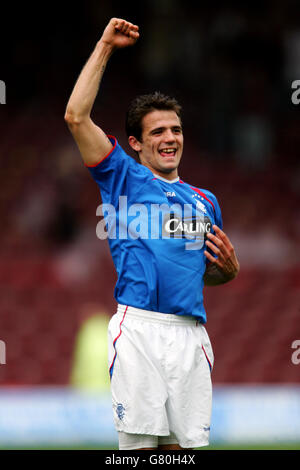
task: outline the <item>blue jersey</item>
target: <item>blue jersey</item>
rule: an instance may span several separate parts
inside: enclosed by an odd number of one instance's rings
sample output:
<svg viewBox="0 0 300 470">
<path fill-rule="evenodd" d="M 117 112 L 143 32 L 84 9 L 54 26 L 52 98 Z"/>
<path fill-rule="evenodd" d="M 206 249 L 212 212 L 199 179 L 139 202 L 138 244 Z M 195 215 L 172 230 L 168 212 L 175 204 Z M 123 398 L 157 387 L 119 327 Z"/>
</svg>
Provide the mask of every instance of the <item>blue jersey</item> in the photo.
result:
<svg viewBox="0 0 300 470">
<path fill-rule="evenodd" d="M 146 167 L 138 163 L 123 150 L 114 137 L 109 136 L 114 147 L 104 160 L 94 166 L 88 167 L 94 179 L 99 186 L 102 199 L 102 209 L 107 230 L 109 246 L 118 277 L 114 293 L 116 301 L 121 304 L 157 312 L 180 315 L 193 315 L 202 323 L 206 323 L 206 315 L 203 303 L 203 277 L 207 264 L 207 259 L 204 254 L 206 233 L 212 231 L 213 223 L 222 228 L 222 220 L 220 208 L 216 198 L 211 192 L 191 186 L 178 178 L 170 181 L 154 174 Z"/>
</svg>

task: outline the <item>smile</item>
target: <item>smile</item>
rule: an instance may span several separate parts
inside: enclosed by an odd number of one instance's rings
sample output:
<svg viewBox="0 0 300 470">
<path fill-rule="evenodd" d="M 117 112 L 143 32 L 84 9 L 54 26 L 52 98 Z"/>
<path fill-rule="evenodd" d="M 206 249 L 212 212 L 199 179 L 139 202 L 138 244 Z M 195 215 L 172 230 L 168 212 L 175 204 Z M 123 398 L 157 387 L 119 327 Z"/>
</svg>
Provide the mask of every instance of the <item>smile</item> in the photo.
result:
<svg viewBox="0 0 300 470">
<path fill-rule="evenodd" d="M 172 157 L 172 156 L 174 157 L 176 153 L 177 149 L 175 148 L 165 148 L 160 150 L 159 151 L 160 155 L 162 155 L 164 157 Z"/>
</svg>

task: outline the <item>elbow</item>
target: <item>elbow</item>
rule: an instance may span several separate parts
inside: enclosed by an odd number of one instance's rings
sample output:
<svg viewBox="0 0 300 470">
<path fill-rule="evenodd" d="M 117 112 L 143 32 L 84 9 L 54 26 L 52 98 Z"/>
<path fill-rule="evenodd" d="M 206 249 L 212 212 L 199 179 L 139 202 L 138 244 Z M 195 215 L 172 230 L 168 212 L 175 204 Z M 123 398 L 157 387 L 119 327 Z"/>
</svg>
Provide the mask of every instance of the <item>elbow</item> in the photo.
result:
<svg viewBox="0 0 300 470">
<path fill-rule="evenodd" d="M 80 124 L 82 122 L 82 118 L 77 114 L 72 111 L 71 109 L 67 108 L 65 112 L 64 119 L 66 123 L 67 123 L 69 127 L 72 126 Z"/>
<path fill-rule="evenodd" d="M 85 121 L 91 118 L 88 112 L 82 111 L 75 110 L 77 109 L 73 107 L 68 104 L 66 108 L 65 114 L 64 117 L 65 122 L 70 126 L 77 126 L 81 124 Z"/>
</svg>

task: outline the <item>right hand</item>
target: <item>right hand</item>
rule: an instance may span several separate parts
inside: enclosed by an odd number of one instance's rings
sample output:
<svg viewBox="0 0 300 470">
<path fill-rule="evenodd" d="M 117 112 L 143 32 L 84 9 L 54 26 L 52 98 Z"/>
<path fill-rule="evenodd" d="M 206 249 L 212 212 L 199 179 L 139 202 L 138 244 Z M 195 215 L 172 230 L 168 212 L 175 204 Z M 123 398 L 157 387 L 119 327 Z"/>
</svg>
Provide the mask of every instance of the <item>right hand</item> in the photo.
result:
<svg viewBox="0 0 300 470">
<path fill-rule="evenodd" d="M 100 40 L 102 42 L 107 44 L 113 49 L 123 48 L 134 45 L 139 37 L 138 26 L 131 23 L 125 20 L 117 18 L 112 18 L 106 27 Z"/>
</svg>

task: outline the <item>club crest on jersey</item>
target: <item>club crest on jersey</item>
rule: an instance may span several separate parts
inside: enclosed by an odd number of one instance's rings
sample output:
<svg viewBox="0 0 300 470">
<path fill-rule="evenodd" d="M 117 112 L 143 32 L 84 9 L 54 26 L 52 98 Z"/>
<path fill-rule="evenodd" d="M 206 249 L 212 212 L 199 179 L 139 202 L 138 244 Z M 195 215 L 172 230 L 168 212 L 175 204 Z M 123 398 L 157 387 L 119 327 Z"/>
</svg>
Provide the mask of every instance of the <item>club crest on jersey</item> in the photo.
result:
<svg viewBox="0 0 300 470">
<path fill-rule="evenodd" d="M 192 197 L 193 198 L 197 198 L 196 201 L 197 208 L 203 212 L 206 213 L 207 211 L 205 206 L 199 199 L 203 200 L 203 196 L 202 198 L 199 194 L 195 193 Z"/>
<path fill-rule="evenodd" d="M 116 408 L 116 412 L 117 414 L 119 419 L 122 420 L 123 420 L 125 414 L 125 410 L 124 406 L 120 403 L 118 403 Z"/>
<path fill-rule="evenodd" d="M 197 208 L 201 210 L 201 211 L 205 213 L 207 212 L 206 209 L 205 205 L 201 202 L 198 200 L 196 201 L 197 205 Z"/>
</svg>

